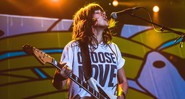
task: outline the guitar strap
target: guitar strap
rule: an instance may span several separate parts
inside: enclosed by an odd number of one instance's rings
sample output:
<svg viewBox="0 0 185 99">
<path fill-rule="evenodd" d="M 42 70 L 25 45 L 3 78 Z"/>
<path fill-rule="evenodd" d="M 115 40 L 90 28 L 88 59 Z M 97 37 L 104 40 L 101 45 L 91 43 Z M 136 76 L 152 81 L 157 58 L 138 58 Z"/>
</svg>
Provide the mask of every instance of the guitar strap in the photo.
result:
<svg viewBox="0 0 185 99">
<path fill-rule="evenodd" d="M 90 83 L 91 81 L 91 79 L 90 79 L 92 76 L 92 70 L 90 57 L 89 52 L 88 43 L 85 41 L 78 40 L 80 49 L 81 49 L 82 63 L 83 67 L 82 65 L 83 68 L 85 80 L 88 81 L 86 82 L 92 86 L 94 86 L 94 85 Z M 97 87 L 98 89 L 96 90 L 99 90 L 101 94 L 105 97 L 107 98 L 105 99 L 110 99 L 108 96 L 101 88 Z M 75 98 L 80 96 L 78 95 L 76 95 Z M 88 82 L 89 80 L 90 82 Z"/>
<path fill-rule="evenodd" d="M 92 70 L 90 57 L 89 52 L 88 43 L 86 41 L 78 40 L 81 51 L 82 61 L 82 63 L 83 67 L 82 65 L 83 68 L 85 80 L 88 81 L 92 76 Z"/>
</svg>

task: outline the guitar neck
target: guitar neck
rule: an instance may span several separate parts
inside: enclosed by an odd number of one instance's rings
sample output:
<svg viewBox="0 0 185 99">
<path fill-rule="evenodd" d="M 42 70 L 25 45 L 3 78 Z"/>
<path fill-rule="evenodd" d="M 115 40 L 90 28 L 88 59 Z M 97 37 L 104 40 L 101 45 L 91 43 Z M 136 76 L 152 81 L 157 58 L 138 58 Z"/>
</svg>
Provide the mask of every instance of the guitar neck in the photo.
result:
<svg viewBox="0 0 185 99">
<path fill-rule="evenodd" d="M 105 99 L 108 98 L 104 96 L 95 90 L 88 84 L 80 80 L 79 77 L 78 77 L 72 73 L 68 75 L 69 78 L 81 87 L 94 97 L 97 99 Z M 60 65 L 61 66 L 53 57 L 53 61 L 54 62 L 50 63 L 58 69 L 61 70 L 61 69 Z"/>
<path fill-rule="evenodd" d="M 38 49 L 30 45 L 25 45 L 24 44 L 23 49 L 27 54 L 34 55 L 35 58 L 39 60 L 39 62 L 41 62 L 43 64 L 48 63 L 54 66 L 58 69 L 61 70 L 62 67 L 60 63 L 59 63 L 52 57 Z M 110 99 L 109 96 L 108 97 L 106 93 L 101 93 L 104 91 L 102 90 L 100 88 L 101 92 L 100 90 L 100 93 L 92 88 L 88 83 L 82 81 L 75 75 L 71 73 L 68 76 L 71 80 L 77 84 L 85 90 L 95 98 L 98 99 Z M 100 89 L 98 89 L 96 88 L 98 90 Z"/>
</svg>

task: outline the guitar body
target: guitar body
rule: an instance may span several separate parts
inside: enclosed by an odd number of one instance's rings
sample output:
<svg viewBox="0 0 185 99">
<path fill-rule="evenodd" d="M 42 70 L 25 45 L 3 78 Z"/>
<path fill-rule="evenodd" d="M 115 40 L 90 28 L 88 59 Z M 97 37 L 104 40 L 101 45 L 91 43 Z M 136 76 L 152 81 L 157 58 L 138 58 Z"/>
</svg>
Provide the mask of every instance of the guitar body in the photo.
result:
<svg viewBox="0 0 185 99">
<path fill-rule="evenodd" d="M 87 83 L 82 81 L 75 75 L 71 73 L 71 74 L 68 75 L 68 77 L 82 88 L 92 96 L 94 97 L 92 98 L 101 99 L 117 99 L 117 96 L 114 95 L 110 93 L 104 91 L 102 87 L 95 79 L 91 77 L 87 82 Z M 44 64 L 48 63 L 54 66 L 58 69 L 61 70 L 60 64 L 52 57 L 40 50 L 36 48 L 31 46 L 32 45 L 25 45 L 24 44 L 23 49 L 26 53 L 34 56 L 40 63 L 44 65 Z M 80 93 L 81 95 L 85 94 L 84 91 L 81 93 Z"/>
</svg>

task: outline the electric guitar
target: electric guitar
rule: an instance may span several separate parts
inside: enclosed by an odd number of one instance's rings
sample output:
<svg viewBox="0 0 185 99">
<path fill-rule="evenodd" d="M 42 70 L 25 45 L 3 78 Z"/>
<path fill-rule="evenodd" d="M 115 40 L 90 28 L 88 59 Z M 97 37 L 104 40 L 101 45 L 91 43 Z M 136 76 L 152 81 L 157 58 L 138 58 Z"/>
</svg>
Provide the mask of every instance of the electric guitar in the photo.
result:
<svg viewBox="0 0 185 99">
<path fill-rule="evenodd" d="M 100 86 L 98 82 L 97 84 L 97 81 L 91 77 L 87 82 L 84 82 L 80 80 L 77 76 L 71 73 L 68 76 L 68 77 L 82 88 L 90 94 L 95 98 L 98 99 L 117 99 L 117 96 L 109 94 L 103 91 L 101 85 Z M 44 64 L 48 63 L 54 66 L 58 69 L 61 70 L 62 67 L 61 67 L 60 63 L 59 63 L 52 57 L 40 50 L 35 47 L 34 47 L 30 45 L 25 45 L 24 44 L 23 49 L 27 54 L 32 55 L 42 64 L 44 65 Z"/>
</svg>

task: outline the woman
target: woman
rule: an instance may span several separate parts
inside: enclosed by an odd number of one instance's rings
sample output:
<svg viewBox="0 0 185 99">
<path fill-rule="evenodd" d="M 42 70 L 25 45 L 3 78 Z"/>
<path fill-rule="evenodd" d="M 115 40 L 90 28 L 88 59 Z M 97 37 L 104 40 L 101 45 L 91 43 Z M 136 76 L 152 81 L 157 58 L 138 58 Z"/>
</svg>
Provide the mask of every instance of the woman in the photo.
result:
<svg viewBox="0 0 185 99">
<path fill-rule="evenodd" d="M 88 81 L 91 77 L 101 86 L 102 90 L 103 90 L 110 95 L 118 95 L 118 99 L 124 99 L 127 92 L 128 86 L 127 81 L 123 67 L 125 60 L 122 58 L 121 53 L 117 45 L 111 41 L 112 39 L 111 31 L 109 29 L 110 26 L 105 12 L 101 6 L 97 4 L 93 3 L 91 3 L 77 11 L 77 12 L 74 16 L 73 21 L 74 19 L 73 28 L 73 34 L 72 38 L 73 40 L 68 43 L 65 47 L 63 51 L 63 53 L 61 57 L 61 62 L 60 62 L 62 70 L 61 71 L 57 70 L 56 69 L 55 75 L 53 80 L 53 84 L 55 88 L 60 89 L 65 85 L 66 80 L 70 74 L 70 73 L 74 74 L 78 77 L 83 81 Z M 85 90 L 73 81 L 70 81 L 69 86 L 69 99 L 73 98 L 77 99 L 82 98 L 95 98 Z M 87 54 L 82 54 L 85 53 Z M 117 94 L 120 93 L 119 95 Z"/>
</svg>

